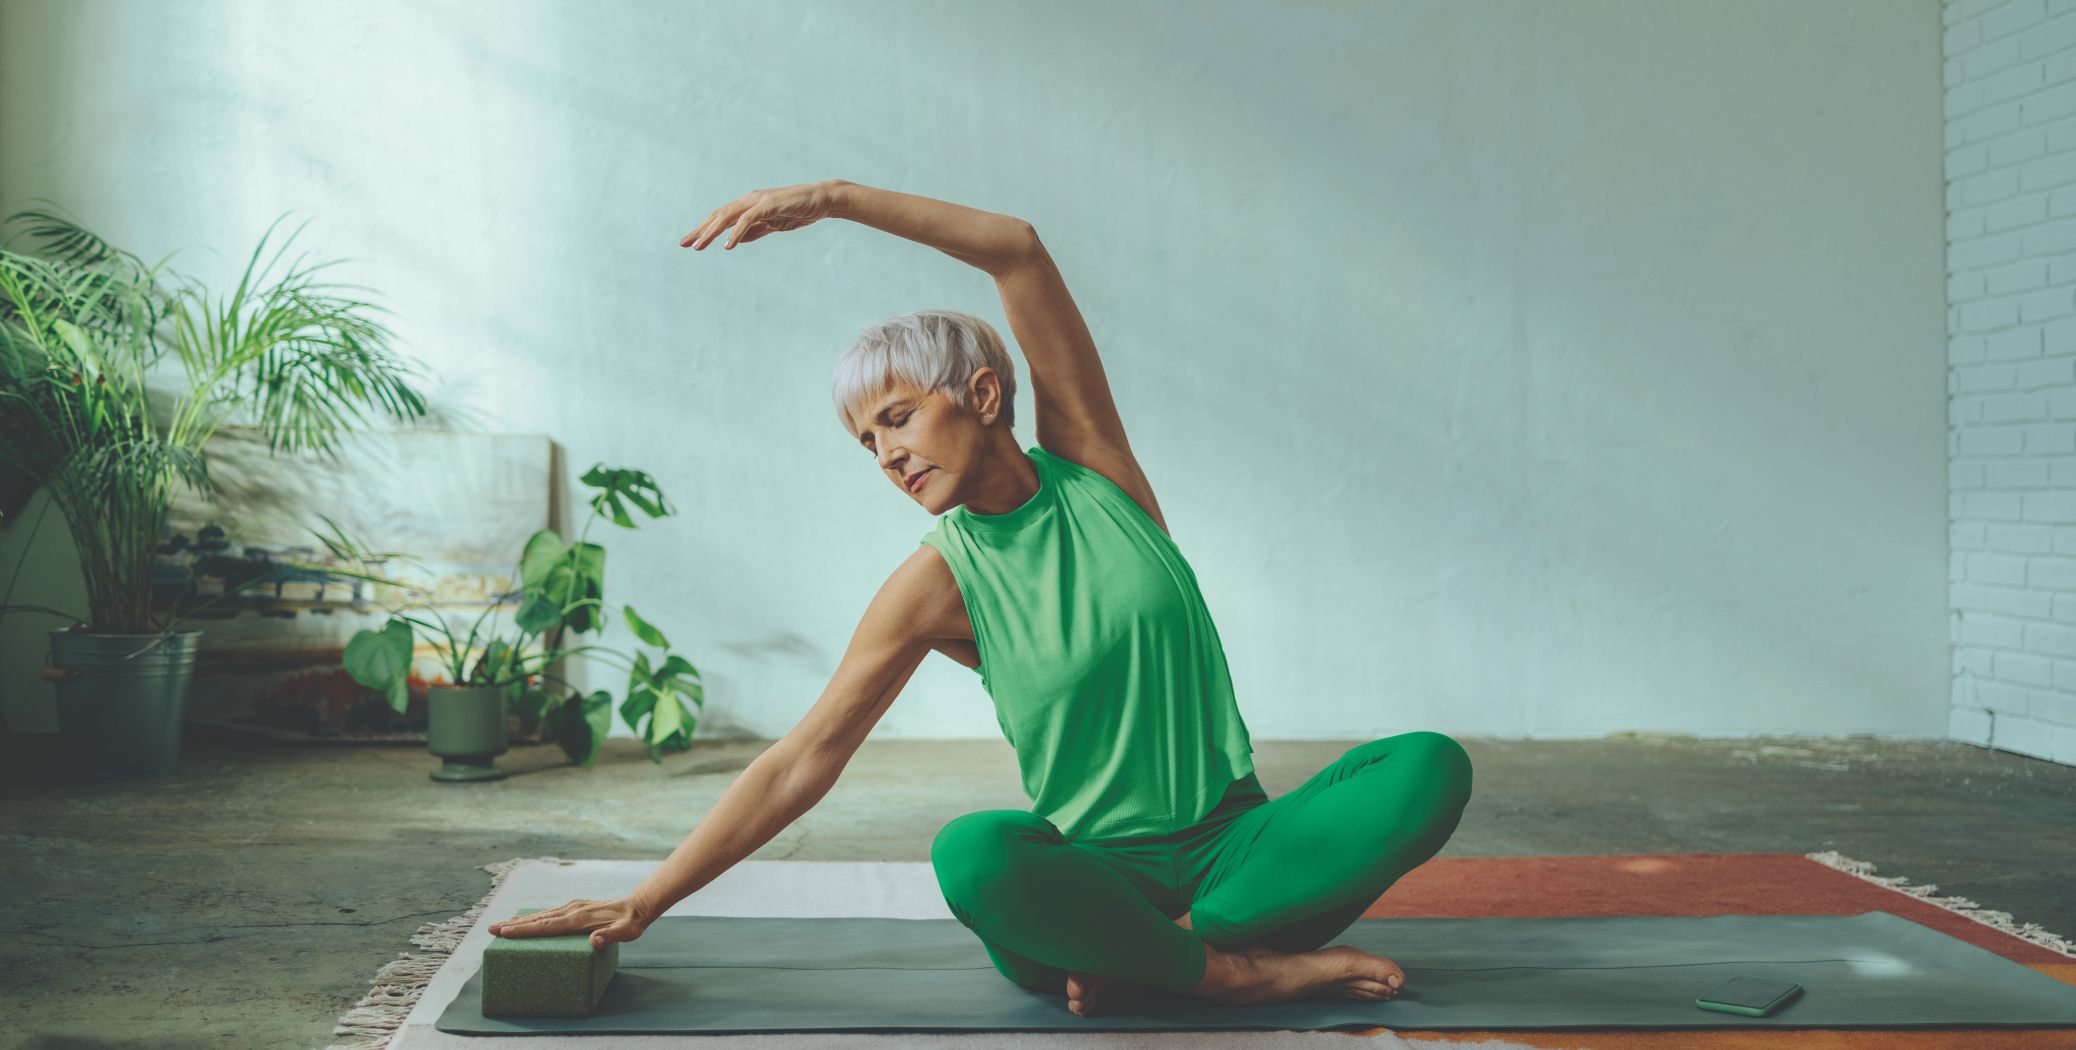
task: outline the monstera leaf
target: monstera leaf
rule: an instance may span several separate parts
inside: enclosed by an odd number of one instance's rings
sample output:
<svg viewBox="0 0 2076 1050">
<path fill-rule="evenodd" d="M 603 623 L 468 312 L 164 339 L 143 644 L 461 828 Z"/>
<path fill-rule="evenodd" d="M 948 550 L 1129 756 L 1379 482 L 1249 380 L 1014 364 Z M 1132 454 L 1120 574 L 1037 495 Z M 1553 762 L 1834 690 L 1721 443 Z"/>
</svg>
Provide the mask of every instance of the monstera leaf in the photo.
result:
<svg viewBox="0 0 2076 1050">
<path fill-rule="evenodd" d="M 621 527 L 633 528 L 636 524 L 625 506 L 630 503 L 653 519 L 669 515 L 672 511 L 666 499 L 651 476 L 639 470 L 606 468 L 601 464 L 593 467 L 582 476 L 583 483 L 599 490 L 590 501 L 592 507 Z"/>
<path fill-rule="evenodd" d="M 551 715 L 555 740 L 573 762 L 587 766 L 593 764 L 609 731 L 612 713 L 611 695 L 603 689 L 587 695 L 571 693 Z"/>
<path fill-rule="evenodd" d="M 523 586 L 530 589 L 543 586 L 550 570 L 567 556 L 567 547 L 553 529 L 541 529 L 530 537 L 523 551 L 521 561 L 521 581 Z"/>
<path fill-rule="evenodd" d="M 345 648 L 342 663 L 350 677 L 361 684 L 384 692 L 391 707 L 401 716 L 408 709 L 408 677 L 414 643 L 412 627 L 403 620 L 392 618 L 381 631 L 366 630 L 358 631 Z"/>
<path fill-rule="evenodd" d="M 521 582 L 526 594 L 514 620 L 522 630 L 543 635 L 560 624 L 579 634 L 602 627 L 602 588 L 605 564 L 605 549 L 589 542 L 567 547 L 553 530 L 543 529 L 530 538 L 521 559 Z"/>
<path fill-rule="evenodd" d="M 630 674 L 627 697 L 620 707 L 622 718 L 645 742 L 652 763 L 660 763 L 662 752 L 689 750 L 691 734 L 698 718 L 685 704 L 687 697 L 697 705 L 703 705 L 703 689 L 695 667 L 682 657 L 671 655 L 659 666 L 652 666 L 646 653 L 638 653 Z M 645 716 L 648 720 L 646 726 L 640 723 Z"/>
<path fill-rule="evenodd" d="M 670 646 L 665 636 L 655 627 L 639 616 L 631 605 L 624 605 L 623 614 L 630 629 L 641 642 L 659 648 L 666 649 Z"/>
<path fill-rule="evenodd" d="M 553 716 L 558 701 L 554 694 L 545 688 L 530 684 L 520 684 L 509 706 L 518 717 L 522 735 L 533 735 L 541 726 L 544 716 Z"/>
</svg>

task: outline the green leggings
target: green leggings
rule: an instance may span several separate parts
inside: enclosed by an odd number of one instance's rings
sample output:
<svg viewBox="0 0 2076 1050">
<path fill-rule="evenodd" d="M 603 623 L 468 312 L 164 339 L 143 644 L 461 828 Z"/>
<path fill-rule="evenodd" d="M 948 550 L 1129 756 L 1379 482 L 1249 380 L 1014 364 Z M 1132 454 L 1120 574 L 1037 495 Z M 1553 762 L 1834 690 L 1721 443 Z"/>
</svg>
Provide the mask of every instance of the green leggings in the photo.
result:
<svg viewBox="0 0 2076 1050">
<path fill-rule="evenodd" d="M 997 969 L 1018 985 L 1040 992 L 1063 993 L 1068 970 L 1112 977 L 1184 993 L 1197 986 L 1207 961 L 1206 943 L 1228 950 L 1254 943 L 1289 952 L 1315 950 L 1346 929 L 1395 881 L 1436 854 L 1456 827 L 1471 790 L 1471 768 L 1462 746 L 1442 733 L 1412 732 L 1356 745 L 1293 791 L 1269 801 L 1254 774 L 1236 780 L 1213 812 L 1197 824 L 1167 835 L 1066 840 L 1052 822 L 1025 810 L 967 812 L 943 826 L 930 853 L 941 890 L 954 916 L 980 938 Z M 1191 912 L 1193 931 L 1173 922 Z"/>
</svg>

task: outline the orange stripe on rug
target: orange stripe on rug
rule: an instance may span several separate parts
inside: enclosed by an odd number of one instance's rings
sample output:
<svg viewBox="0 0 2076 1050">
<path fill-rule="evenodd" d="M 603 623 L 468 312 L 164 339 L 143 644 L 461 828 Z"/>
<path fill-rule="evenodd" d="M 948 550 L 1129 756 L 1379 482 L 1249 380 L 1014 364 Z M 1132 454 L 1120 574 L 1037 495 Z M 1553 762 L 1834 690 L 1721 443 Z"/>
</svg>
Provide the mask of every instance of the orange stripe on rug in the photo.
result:
<svg viewBox="0 0 2076 1050">
<path fill-rule="evenodd" d="M 2076 959 L 1952 911 L 1793 853 L 1716 854 L 1714 853 L 1435 859 L 1409 873 L 1364 913 L 1365 918 L 1614 916 L 1843 915 L 1885 910 L 2076 985 Z M 2076 1029 L 1776 1029 L 1397 1032 L 1406 1041 L 1461 1043 L 1494 1040 L 1536 1048 L 1751 1050 L 2026 1050 L 2076 1047 Z M 1372 1036 L 1388 1029 L 1336 1029 L 1339 1034 Z"/>
</svg>

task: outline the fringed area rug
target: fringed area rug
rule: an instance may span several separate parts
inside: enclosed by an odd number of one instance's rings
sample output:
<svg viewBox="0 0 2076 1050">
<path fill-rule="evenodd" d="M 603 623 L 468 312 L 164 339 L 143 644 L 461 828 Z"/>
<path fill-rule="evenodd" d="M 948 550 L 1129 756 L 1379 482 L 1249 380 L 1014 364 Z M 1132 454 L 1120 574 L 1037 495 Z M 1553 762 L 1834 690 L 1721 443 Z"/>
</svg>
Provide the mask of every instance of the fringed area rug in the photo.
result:
<svg viewBox="0 0 2076 1050">
<path fill-rule="evenodd" d="M 411 943 L 424 951 L 419 955 L 403 952 L 376 972 L 369 991 L 335 1024 L 334 1040 L 326 1050 L 369 1050 L 389 1047 L 429 983 L 469 932 L 478 925 L 486 907 L 514 868 L 523 863 L 571 864 L 575 862 L 557 857 L 513 858 L 478 867 L 491 875 L 490 887 L 483 897 L 462 914 L 423 925 L 410 938 Z"/>
<path fill-rule="evenodd" d="M 2076 984 L 2076 963 L 2069 940 L 2012 917 L 1895 877 L 1876 876 L 1871 865 L 1827 851 L 1813 854 L 1699 854 L 1439 859 L 1413 871 L 1366 912 L 1364 918 L 1445 918 L 1593 916 L 1838 915 L 1886 910 L 2071 984 Z M 927 1033 L 788 1032 L 757 1035 L 530 1035 L 528 1045 L 643 1047 L 736 1039 L 730 1046 L 889 1046 L 958 1038 L 964 1046 L 1039 1046 L 1067 1036 L 1114 1046 L 1256 1047 L 1354 1035 L 1384 1047 L 1439 1041 L 1497 1047 L 1900 1048 L 2005 1048 L 2076 1045 L 2072 1029 L 1727 1030 L 1401 1033 L 1346 1028 L 1332 1031 L 1043 1032 L 1023 1031 Z M 560 858 L 513 859 L 483 866 L 493 876 L 490 894 L 462 915 L 425 926 L 411 939 L 422 954 L 403 953 L 376 975 L 373 988 L 337 1025 L 333 1050 L 454 1046 L 485 1038 L 438 1032 L 431 1025 L 470 974 L 441 969 L 468 936 L 487 941 L 485 910 L 520 865 L 568 876 L 578 863 Z M 872 868 L 903 869 L 893 878 L 852 880 L 861 891 L 835 901 L 805 891 L 832 867 L 858 867 L 854 863 L 746 861 L 674 909 L 671 914 L 946 916 L 928 863 L 874 864 Z M 584 861 L 604 879 L 578 895 L 600 897 L 622 893 L 654 868 L 650 863 Z M 786 893 L 783 887 L 798 880 L 802 893 Z"/>
</svg>

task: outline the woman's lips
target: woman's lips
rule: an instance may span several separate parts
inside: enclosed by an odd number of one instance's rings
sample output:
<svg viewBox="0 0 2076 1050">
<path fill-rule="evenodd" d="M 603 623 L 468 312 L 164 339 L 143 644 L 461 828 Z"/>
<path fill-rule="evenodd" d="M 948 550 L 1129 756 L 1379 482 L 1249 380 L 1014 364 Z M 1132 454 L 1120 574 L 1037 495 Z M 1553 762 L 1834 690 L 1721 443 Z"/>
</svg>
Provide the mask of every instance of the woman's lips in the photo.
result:
<svg viewBox="0 0 2076 1050">
<path fill-rule="evenodd" d="M 928 468 L 923 472 L 908 486 L 912 492 L 918 492 L 923 486 L 927 485 L 929 478 L 935 473 L 935 468 Z"/>
</svg>

